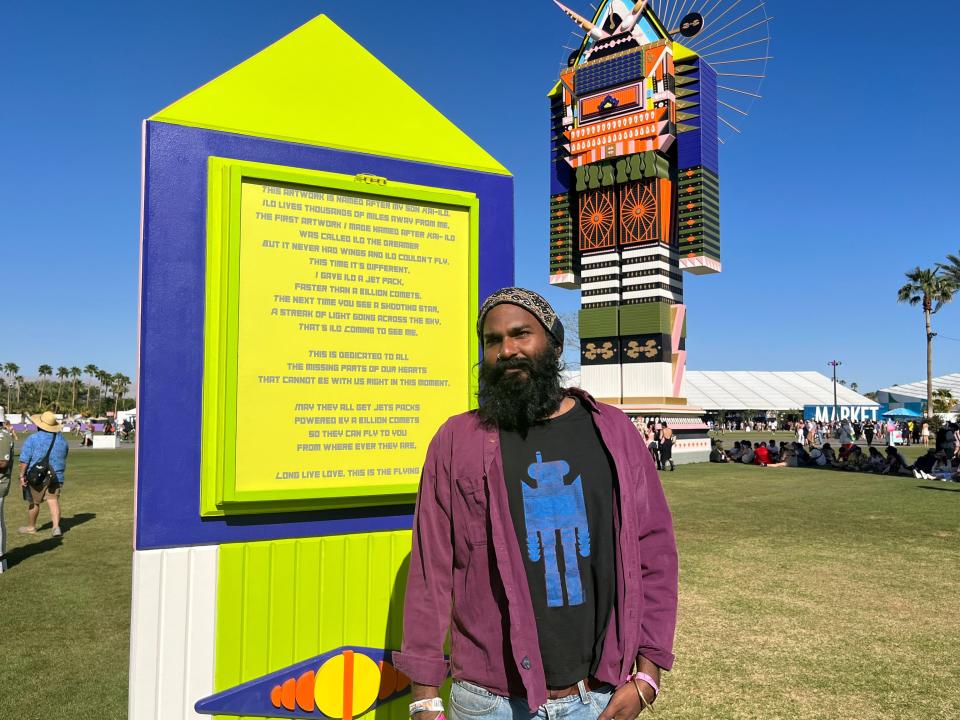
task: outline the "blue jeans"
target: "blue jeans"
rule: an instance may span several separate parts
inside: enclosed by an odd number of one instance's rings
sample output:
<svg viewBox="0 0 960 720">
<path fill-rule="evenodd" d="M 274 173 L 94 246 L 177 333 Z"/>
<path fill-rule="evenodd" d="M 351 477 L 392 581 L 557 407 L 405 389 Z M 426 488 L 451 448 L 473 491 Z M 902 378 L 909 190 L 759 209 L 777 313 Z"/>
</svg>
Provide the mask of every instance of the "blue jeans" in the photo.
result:
<svg viewBox="0 0 960 720">
<path fill-rule="evenodd" d="M 542 720 L 596 720 L 606 707 L 613 694 L 613 686 L 603 686 L 597 691 L 588 691 L 582 696 L 576 693 L 566 697 L 548 701 L 533 713 L 525 700 L 518 698 L 510 698 L 496 695 L 481 687 L 465 681 L 455 681 L 452 686 L 447 716 L 452 720 L 531 720 L 535 718 Z"/>
</svg>

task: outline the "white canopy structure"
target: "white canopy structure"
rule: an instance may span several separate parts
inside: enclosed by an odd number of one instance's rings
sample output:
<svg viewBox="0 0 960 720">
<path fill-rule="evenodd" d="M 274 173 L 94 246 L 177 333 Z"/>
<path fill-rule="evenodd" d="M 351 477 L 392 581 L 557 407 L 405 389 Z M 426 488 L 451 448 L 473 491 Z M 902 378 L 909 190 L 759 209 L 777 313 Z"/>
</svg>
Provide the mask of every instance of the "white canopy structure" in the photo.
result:
<svg viewBox="0 0 960 720">
<path fill-rule="evenodd" d="M 690 405 L 709 411 L 735 411 L 739 410 L 770 411 L 802 410 L 807 405 L 832 406 L 834 402 L 832 379 L 818 372 L 730 371 L 687 371 L 685 375 L 685 394 Z M 838 383 L 837 388 L 837 406 L 879 407 L 878 403 Z M 567 370 L 564 374 L 564 386 L 579 386 L 579 373 Z"/>
<path fill-rule="evenodd" d="M 886 393 L 883 398 L 898 399 L 895 401 L 904 402 L 909 399 L 926 400 L 927 387 L 926 380 L 911 383 L 895 385 L 879 390 L 878 394 Z M 931 378 L 934 393 L 940 389 L 947 389 L 955 399 L 960 399 L 960 372 Z"/>
<path fill-rule="evenodd" d="M 785 372 L 763 371 L 687 371 L 685 378 L 685 394 L 690 404 L 709 411 L 764 410 L 782 411 L 803 409 L 807 405 L 828 406 L 834 403 L 834 391 L 832 379 L 816 371 Z M 836 388 L 838 406 L 879 407 L 878 403 L 838 383 Z"/>
</svg>

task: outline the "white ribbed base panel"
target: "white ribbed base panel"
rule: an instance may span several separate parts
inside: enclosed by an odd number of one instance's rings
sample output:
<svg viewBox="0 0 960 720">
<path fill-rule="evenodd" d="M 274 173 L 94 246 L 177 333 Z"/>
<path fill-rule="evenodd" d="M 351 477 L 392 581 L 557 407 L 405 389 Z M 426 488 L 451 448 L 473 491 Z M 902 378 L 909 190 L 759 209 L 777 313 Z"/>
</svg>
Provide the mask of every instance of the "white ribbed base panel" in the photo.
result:
<svg viewBox="0 0 960 720">
<path fill-rule="evenodd" d="M 582 365 L 580 372 L 580 387 L 594 397 L 601 400 L 618 403 L 621 397 L 621 365 L 600 365 L 590 366 Z"/>
<path fill-rule="evenodd" d="M 218 546 L 195 547 L 134 552 L 128 716 L 132 720 L 190 720 L 210 717 L 195 713 L 193 707 L 196 701 L 213 693 L 217 588 Z"/>
<path fill-rule="evenodd" d="M 708 462 L 711 448 L 711 442 L 709 438 L 699 438 L 695 439 L 679 439 L 675 440 L 672 450 L 672 455 L 676 464 L 684 464 L 704 462 Z"/>
<path fill-rule="evenodd" d="M 671 363 L 655 362 L 642 363 L 626 364 L 622 366 L 622 377 L 623 395 L 626 403 L 630 398 L 665 397 L 673 397 L 672 368 Z"/>
</svg>

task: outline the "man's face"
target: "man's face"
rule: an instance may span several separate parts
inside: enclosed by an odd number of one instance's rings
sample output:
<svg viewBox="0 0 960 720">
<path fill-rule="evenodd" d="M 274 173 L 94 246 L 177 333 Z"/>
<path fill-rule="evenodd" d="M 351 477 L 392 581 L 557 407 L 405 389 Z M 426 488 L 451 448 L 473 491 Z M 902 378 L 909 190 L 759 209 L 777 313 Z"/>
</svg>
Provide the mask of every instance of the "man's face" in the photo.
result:
<svg viewBox="0 0 960 720">
<path fill-rule="evenodd" d="M 559 354 L 546 331 L 533 314 L 517 306 L 502 303 L 490 310 L 484 320 L 482 336 L 483 348 L 483 361 L 480 368 L 478 397 L 480 418 L 504 429 L 525 432 L 527 428 L 549 416 L 558 408 L 563 397 L 560 375 Z"/>
<path fill-rule="evenodd" d="M 515 359 L 531 361 L 543 353 L 550 345 L 546 331 L 533 314 L 518 306 L 504 303 L 496 306 L 489 311 L 484 319 L 483 332 L 483 363 L 492 367 L 499 361 L 507 361 Z M 526 373 L 524 369 L 507 369 L 507 374 Z"/>
</svg>

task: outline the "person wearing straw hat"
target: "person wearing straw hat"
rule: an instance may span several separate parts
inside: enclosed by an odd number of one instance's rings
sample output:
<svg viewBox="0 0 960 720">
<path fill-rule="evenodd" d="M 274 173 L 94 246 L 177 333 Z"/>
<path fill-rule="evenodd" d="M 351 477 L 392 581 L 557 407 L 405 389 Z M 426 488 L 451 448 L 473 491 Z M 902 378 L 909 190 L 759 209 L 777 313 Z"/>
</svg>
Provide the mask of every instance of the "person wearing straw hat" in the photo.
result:
<svg viewBox="0 0 960 720">
<path fill-rule="evenodd" d="M 59 500 L 62 489 L 68 451 L 68 443 L 61 433 L 62 428 L 53 412 L 46 411 L 39 415 L 32 415 L 31 420 L 37 427 L 38 431 L 26 439 L 21 450 L 19 460 L 20 484 L 29 503 L 28 512 L 28 525 L 20 528 L 20 532 L 28 534 L 36 534 L 36 525 L 40 509 L 40 505 L 45 499 L 49 508 L 53 527 L 53 536 L 58 537 L 62 535 L 60 524 L 61 514 Z M 39 489 L 27 483 L 27 473 L 31 467 L 47 457 L 49 452 L 49 466 L 55 471 L 57 481 Z"/>
</svg>

